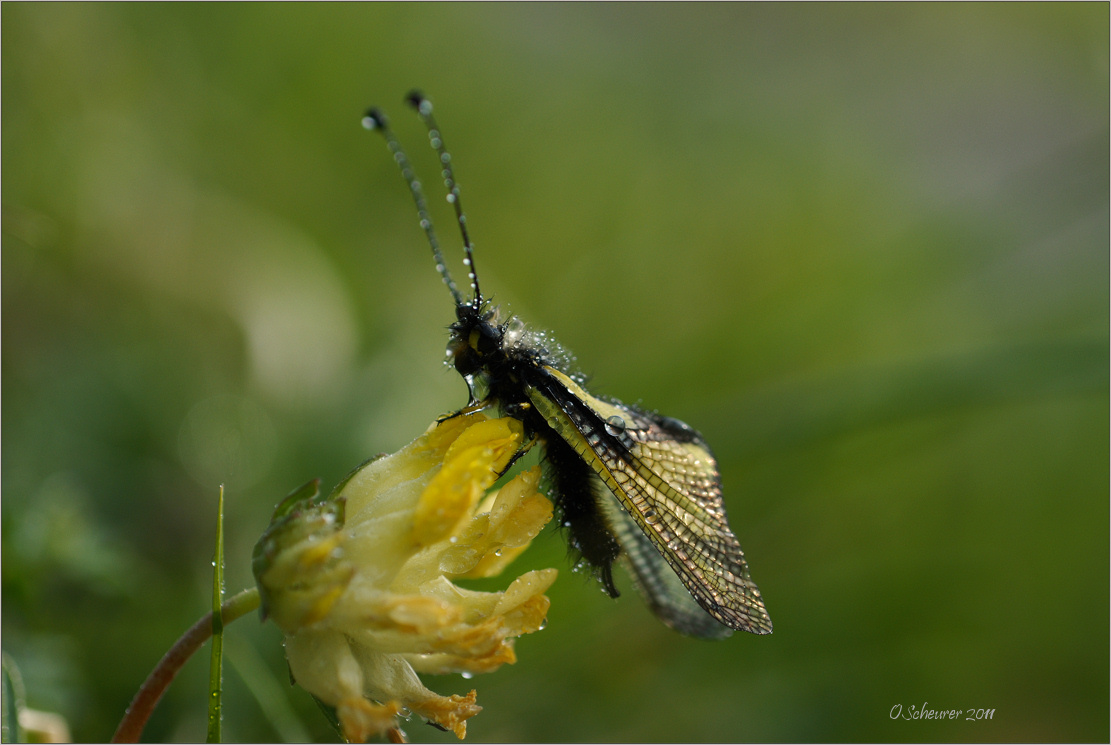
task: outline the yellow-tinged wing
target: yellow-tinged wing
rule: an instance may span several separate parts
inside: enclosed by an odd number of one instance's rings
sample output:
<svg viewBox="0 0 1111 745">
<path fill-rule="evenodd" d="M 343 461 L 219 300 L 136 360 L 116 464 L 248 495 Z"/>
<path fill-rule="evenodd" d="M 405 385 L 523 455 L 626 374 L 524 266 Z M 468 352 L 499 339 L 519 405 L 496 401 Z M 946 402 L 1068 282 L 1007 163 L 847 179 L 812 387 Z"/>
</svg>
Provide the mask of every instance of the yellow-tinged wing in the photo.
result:
<svg viewBox="0 0 1111 745">
<path fill-rule="evenodd" d="M 594 489 L 610 493 L 620 506 L 598 493 L 623 551 L 623 557 L 651 607 L 666 623 L 688 634 L 706 637 L 729 635 L 720 625 L 759 634 L 771 633 L 773 627 L 756 584 L 752 581 L 742 549 L 727 523 L 716 460 L 698 433 L 680 421 L 642 412 L 593 397 L 566 375 L 548 366 L 525 387 L 530 401 L 553 429 L 589 464 L 599 480 Z"/>
</svg>

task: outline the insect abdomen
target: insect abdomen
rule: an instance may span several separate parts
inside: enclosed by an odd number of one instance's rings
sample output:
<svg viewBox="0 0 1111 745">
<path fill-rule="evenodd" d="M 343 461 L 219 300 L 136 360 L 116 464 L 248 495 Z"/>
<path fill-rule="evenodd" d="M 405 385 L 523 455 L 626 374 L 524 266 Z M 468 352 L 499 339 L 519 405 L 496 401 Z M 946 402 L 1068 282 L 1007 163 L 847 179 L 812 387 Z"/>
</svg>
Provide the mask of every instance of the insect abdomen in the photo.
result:
<svg viewBox="0 0 1111 745">
<path fill-rule="evenodd" d="M 550 488 L 549 492 L 559 509 L 564 526 L 568 532 L 568 543 L 579 559 L 592 567 L 607 594 L 614 598 L 619 596 L 612 574 L 613 563 L 621 553 L 621 548 L 608 525 L 608 520 L 597 500 L 592 484 L 596 477 L 589 464 L 557 434 L 549 429 L 549 436 L 544 438 L 544 472 Z"/>
</svg>

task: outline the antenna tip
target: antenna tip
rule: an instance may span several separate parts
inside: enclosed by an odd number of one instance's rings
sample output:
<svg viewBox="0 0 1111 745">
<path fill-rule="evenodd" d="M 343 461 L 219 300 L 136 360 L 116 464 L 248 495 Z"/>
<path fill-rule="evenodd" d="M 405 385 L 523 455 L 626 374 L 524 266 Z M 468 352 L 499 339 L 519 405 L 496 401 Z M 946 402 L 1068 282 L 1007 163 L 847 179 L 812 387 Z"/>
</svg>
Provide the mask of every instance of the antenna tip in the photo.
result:
<svg viewBox="0 0 1111 745">
<path fill-rule="evenodd" d="M 371 107 L 364 115 L 362 122 L 363 127 L 369 130 L 380 129 L 385 129 L 387 126 L 387 121 L 385 116 L 378 107 Z"/>
<path fill-rule="evenodd" d="M 421 114 L 426 115 L 430 114 L 432 110 L 432 105 L 430 100 L 418 89 L 413 89 L 406 96 L 406 102 Z"/>
</svg>

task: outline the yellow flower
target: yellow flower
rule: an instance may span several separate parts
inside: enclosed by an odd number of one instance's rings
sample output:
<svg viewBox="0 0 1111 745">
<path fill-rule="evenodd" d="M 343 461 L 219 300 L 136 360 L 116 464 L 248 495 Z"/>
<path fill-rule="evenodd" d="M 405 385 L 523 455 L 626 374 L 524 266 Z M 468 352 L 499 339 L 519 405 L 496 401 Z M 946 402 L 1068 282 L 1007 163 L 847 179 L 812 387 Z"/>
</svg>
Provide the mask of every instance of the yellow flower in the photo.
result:
<svg viewBox="0 0 1111 745">
<path fill-rule="evenodd" d="M 533 570 L 515 579 L 503 592 L 479 592 L 458 587 L 453 579 L 495 576 L 522 551 L 552 517 L 552 503 L 538 492 L 539 467 L 522 472 L 494 494 L 485 493 L 524 444 L 521 423 L 511 418 L 489 419 L 479 411 L 434 423 L 425 433 L 397 453 L 370 460 L 355 471 L 326 499 L 318 498 L 315 483 L 303 487 L 278 506 L 272 523 L 255 548 L 255 573 L 263 600 L 262 613 L 283 629 L 288 662 L 296 682 L 334 710 L 347 739 L 359 742 L 397 726 L 397 717 L 415 713 L 463 738 L 467 719 L 477 714 L 476 693 L 443 697 L 425 688 L 416 673 L 484 673 L 515 661 L 514 638 L 541 629 L 550 601 L 543 594 L 556 578 L 556 569 Z"/>
</svg>

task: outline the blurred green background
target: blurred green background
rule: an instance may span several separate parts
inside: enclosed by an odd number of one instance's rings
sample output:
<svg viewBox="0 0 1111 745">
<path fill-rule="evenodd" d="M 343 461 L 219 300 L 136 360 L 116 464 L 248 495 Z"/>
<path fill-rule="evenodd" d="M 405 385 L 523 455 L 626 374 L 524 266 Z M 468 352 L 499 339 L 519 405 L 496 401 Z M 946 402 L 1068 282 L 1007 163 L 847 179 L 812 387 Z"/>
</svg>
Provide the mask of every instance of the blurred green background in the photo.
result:
<svg viewBox="0 0 1111 745">
<path fill-rule="evenodd" d="M 719 455 L 730 515 L 776 623 L 774 636 L 709 643 L 684 638 L 657 623 L 631 590 L 615 603 L 568 566 L 560 535 L 548 530 L 514 568 L 560 567 L 547 629 L 518 643 L 519 664 L 469 682 L 456 676 L 428 681 L 441 694 L 477 688 L 485 711 L 469 723 L 472 741 L 1108 741 L 1108 463 L 1109 153 L 1108 4 L 845 5 L 3 4 L 2 11 L 3 213 L 3 648 L 21 668 L 30 706 L 64 714 L 79 741 L 107 739 L 136 688 L 170 642 L 208 606 L 217 484 L 226 483 L 229 591 L 250 585 L 249 552 L 281 496 L 313 476 L 331 485 L 370 454 L 396 449 L 466 399 L 462 381 L 440 364 L 453 307 L 433 268 L 407 192 L 381 139 L 358 126 L 366 105 L 384 105 L 431 192 L 449 257 L 460 274 L 460 255 L 423 130 L 400 99 L 414 85 L 432 96 L 460 177 L 485 291 L 574 350 L 597 391 L 654 408 L 699 427 Z M 229 628 L 225 735 L 229 740 L 334 739 L 307 695 L 288 686 L 278 630 L 251 617 Z M 207 658 L 188 665 L 150 722 L 149 741 L 204 738 Z M 926 702 L 931 709 L 994 709 L 991 721 L 898 721 L 890 712 Z M 452 742 L 453 736 L 412 721 L 413 740 Z"/>
</svg>

